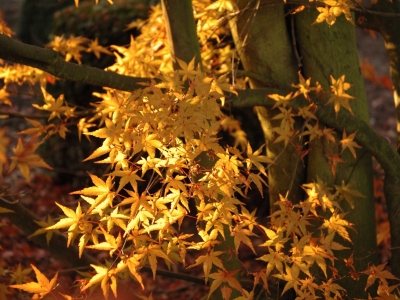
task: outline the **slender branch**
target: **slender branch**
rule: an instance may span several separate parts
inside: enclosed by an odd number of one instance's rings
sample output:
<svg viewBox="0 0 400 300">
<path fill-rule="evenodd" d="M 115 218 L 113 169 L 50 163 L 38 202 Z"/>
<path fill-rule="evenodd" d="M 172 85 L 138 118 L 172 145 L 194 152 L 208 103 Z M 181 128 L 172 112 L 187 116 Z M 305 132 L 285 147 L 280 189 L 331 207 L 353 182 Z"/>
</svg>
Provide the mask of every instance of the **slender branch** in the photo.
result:
<svg viewBox="0 0 400 300">
<path fill-rule="evenodd" d="M 49 113 L 37 114 L 28 114 L 16 112 L 9 112 L 0 110 L 0 119 L 12 117 L 16 118 L 41 119 L 48 119 L 50 115 Z M 95 110 L 86 110 L 84 111 L 74 112 L 74 115 L 71 117 L 83 117 L 95 114 Z"/>
<path fill-rule="evenodd" d="M 27 114 L 16 112 L 8 112 L 0 110 L 0 119 L 12 117 L 16 118 L 20 118 L 37 119 L 48 119 L 50 115 L 51 114 Z"/>
<path fill-rule="evenodd" d="M 393 12 L 379 11 L 373 9 L 369 9 L 362 7 L 351 7 L 351 11 L 356 12 L 365 12 L 371 15 L 374 15 L 382 17 L 392 18 L 396 18 L 400 17 L 400 13 Z M 322 2 L 316 1 L 296 0 L 287 0 L 286 3 L 302 5 L 324 7 L 326 6 L 326 3 Z"/>
<path fill-rule="evenodd" d="M 44 249 L 48 250 L 54 257 L 73 267 L 80 267 L 92 264 L 96 264 L 96 260 L 84 253 L 81 259 L 79 259 L 78 250 L 74 245 L 66 249 L 67 240 L 64 235 L 57 233 L 53 233 L 52 239 L 48 245 L 47 243 L 45 235 L 41 235 L 32 237 L 30 239 Z M 33 220 L 41 220 L 17 201 L 18 200 L 10 196 L 3 195 L 0 201 L 0 206 L 11 210 L 14 212 L 1 214 L 8 218 L 12 224 L 16 225 L 19 228 L 28 236 L 32 234 L 37 230 L 42 228 Z"/>
<path fill-rule="evenodd" d="M 83 83 L 113 88 L 124 91 L 131 91 L 143 87 L 140 83 L 150 83 L 150 78 L 133 77 L 122 75 L 112 72 L 73 63 L 67 62 L 55 51 L 26 44 L 15 40 L 3 34 L 0 34 L 0 58 L 10 61 L 26 65 L 40 69 L 57 77 L 69 80 L 82 82 Z"/>
</svg>

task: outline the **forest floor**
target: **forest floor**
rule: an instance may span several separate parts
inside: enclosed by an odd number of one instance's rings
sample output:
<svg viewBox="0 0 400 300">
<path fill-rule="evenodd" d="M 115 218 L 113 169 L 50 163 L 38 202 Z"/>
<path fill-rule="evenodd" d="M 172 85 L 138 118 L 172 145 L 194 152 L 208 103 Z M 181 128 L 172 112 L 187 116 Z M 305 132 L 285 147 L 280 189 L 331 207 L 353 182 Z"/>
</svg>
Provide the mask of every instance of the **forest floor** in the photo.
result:
<svg viewBox="0 0 400 300">
<path fill-rule="evenodd" d="M 370 122 L 372 127 L 395 146 L 397 141 L 396 120 L 389 70 L 388 61 L 382 38 L 379 34 L 374 34 L 357 28 L 357 45 L 359 50 L 360 62 L 365 81 L 370 111 Z M 66 294 L 76 278 L 72 277 L 65 264 L 53 258 L 45 251 L 35 245 L 16 227 L 10 225 L 7 219 L 1 218 L 0 243 L 3 249 L 0 253 L 0 267 L 15 266 L 21 264 L 25 269 L 32 263 L 45 273 L 50 278 L 58 271 L 60 271 L 59 281 L 61 290 Z M 17 175 L 3 179 L 0 186 L 11 185 L 14 193 L 17 195 L 24 190 L 29 196 L 21 198 L 21 202 L 42 218 L 55 211 L 54 198 L 63 203 L 70 203 L 76 200 L 68 194 L 74 189 L 69 185 L 56 185 L 52 177 L 43 173 L 39 172 L 34 175 L 31 186 L 27 185 L 21 176 Z M 143 294 L 139 285 L 129 281 L 119 287 L 119 299 L 133 299 L 133 294 L 146 295 L 152 294 L 154 299 L 199 299 L 207 293 L 207 288 L 180 280 L 159 276 L 153 281 L 152 275 L 143 272 L 145 290 Z M 379 253 L 382 263 L 389 260 L 389 238 L 386 208 L 382 189 L 383 183 L 382 179 L 383 174 L 378 165 L 374 163 L 375 175 L 376 218 L 378 229 L 378 240 L 381 244 Z M 15 28 L 17 24 L 19 7 L 21 0 L 0 1 L 0 9 L 4 8 L 6 20 Z M 20 95 L 12 110 L 19 111 L 23 108 L 25 113 L 32 113 L 33 109 L 25 105 L 33 100 L 28 96 Z M 17 120 L 7 122 L 12 133 L 24 129 L 26 125 Z M 195 257 L 189 253 L 187 259 L 187 265 L 194 263 Z M 190 274 L 195 276 L 200 271 L 194 268 Z M 86 299 L 101 299 L 98 295 L 93 295 Z M 4 126 L 6 120 L 0 120 L 0 127 Z M 173 271 L 184 271 L 173 266 Z M 98 255 L 97 259 L 106 259 Z M 19 295 L 19 299 L 23 299 L 23 295 Z"/>
</svg>

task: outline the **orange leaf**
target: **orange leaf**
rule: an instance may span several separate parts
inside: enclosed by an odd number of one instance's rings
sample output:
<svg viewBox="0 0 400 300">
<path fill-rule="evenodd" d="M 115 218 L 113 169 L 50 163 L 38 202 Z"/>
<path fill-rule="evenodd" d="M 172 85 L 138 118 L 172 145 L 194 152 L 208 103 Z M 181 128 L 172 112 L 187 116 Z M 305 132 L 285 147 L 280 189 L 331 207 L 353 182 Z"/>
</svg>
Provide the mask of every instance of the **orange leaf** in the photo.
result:
<svg viewBox="0 0 400 300">
<path fill-rule="evenodd" d="M 39 271 L 32 263 L 31 266 L 35 273 L 38 282 L 32 282 L 24 284 L 10 285 L 9 287 L 23 290 L 27 292 L 35 294 L 33 297 L 35 297 L 34 299 L 40 298 L 39 299 L 43 298 L 46 294 L 50 293 L 56 286 L 58 271 L 53 278 L 49 281 L 46 276 Z"/>
</svg>

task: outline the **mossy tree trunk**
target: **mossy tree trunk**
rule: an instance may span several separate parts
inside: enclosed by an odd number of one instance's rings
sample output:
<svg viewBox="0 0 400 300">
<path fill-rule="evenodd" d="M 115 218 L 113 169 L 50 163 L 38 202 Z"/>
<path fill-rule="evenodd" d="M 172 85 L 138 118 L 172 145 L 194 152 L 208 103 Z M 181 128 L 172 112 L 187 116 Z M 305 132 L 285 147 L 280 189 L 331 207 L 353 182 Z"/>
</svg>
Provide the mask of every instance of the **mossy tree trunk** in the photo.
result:
<svg viewBox="0 0 400 300">
<path fill-rule="evenodd" d="M 247 0 L 241 0 L 236 3 L 241 14 L 230 22 L 232 33 L 238 53 L 245 70 L 256 74 L 258 78 L 265 78 L 261 81 L 250 77 L 250 84 L 252 88 L 260 88 L 268 86 L 268 82 L 273 82 L 279 86 L 289 86 L 297 81 L 297 64 L 293 51 L 292 43 L 286 25 L 284 7 L 283 3 L 273 4 L 264 0 L 260 2 Z M 264 133 L 267 149 L 267 156 L 276 162 L 268 168 L 268 177 L 270 204 L 271 209 L 274 209 L 273 203 L 279 200 L 279 194 L 297 204 L 303 194 L 300 185 L 303 180 L 304 170 L 302 162 L 293 144 L 297 142 L 294 138 L 286 147 L 283 143 L 274 143 L 276 137 L 271 128 L 279 126 L 280 120 L 271 119 L 281 111 L 277 109 L 266 108 L 258 105 L 255 109 Z"/>
<path fill-rule="evenodd" d="M 188 64 L 195 57 L 195 63 L 201 67 L 200 45 L 197 37 L 196 28 L 193 13 L 193 9 L 191 0 L 162 0 L 163 11 L 166 24 L 166 28 L 171 54 L 173 57 L 174 69 L 179 69 L 179 65 L 176 59 L 177 58 Z M 226 252 L 220 256 L 225 268 L 229 271 L 234 271 L 240 269 L 240 264 L 239 260 L 231 255 L 232 251 L 235 247 L 233 237 L 228 226 L 224 224 L 225 239 L 220 234 L 218 237 L 220 244 L 215 246 L 215 250 Z M 198 156 L 199 164 L 207 168 L 212 167 L 216 161 L 209 159 L 205 151 Z M 215 300 L 222 299 L 221 289 L 217 289 L 208 299 Z M 230 297 L 234 298 L 241 296 L 238 290 L 233 289 Z M 240 279 L 240 273 L 237 273 L 236 278 Z M 211 272 L 217 272 L 214 266 Z"/>
<path fill-rule="evenodd" d="M 343 17 L 338 18 L 335 24 L 329 28 L 327 23 L 312 25 L 318 15 L 317 11 L 305 11 L 296 15 L 296 36 L 302 61 L 304 75 L 321 84 L 324 90 L 329 90 L 331 85 L 330 74 L 336 79 L 345 74 L 345 81 L 351 83 L 351 88 L 346 92 L 356 98 L 349 101 L 355 116 L 364 121 L 369 122 L 367 102 L 363 79 L 360 71 L 355 36 L 355 27 Z M 350 213 L 345 217 L 356 226 L 357 232 L 349 232 L 353 244 L 346 244 L 351 250 L 341 252 L 340 262 L 335 265 L 342 274 L 346 274 L 346 269 L 341 258 L 347 258 L 354 251 L 356 271 L 364 271 L 370 263 L 377 263 L 376 246 L 376 235 L 374 209 L 372 164 L 371 156 L 366 149 L 361 149 L 356 152 L 356 160 L 348 150 L 344 151 L 341 156 L 345 163 L 337 163 L 336 176 L 333 175 L 327 156 L 326 142 L 318 141 L 311 144 L 312 150 L 308 156 L 307 175 L 307 182 L 316 181 L 318 177 L 328 184 L 341 185 L 343 181 L 362 194 L 364 198 L 354 197 L 354 209 L 350 208 L 345 201 L 341 201 L 341 207 Z M 348 279 L 341 282 L 351 298 L 361 298 L 364 294 L 365 281 L 355 281 Z M 342 150 L 336 147 L 336 149 L 329 148 L 333 155 Z M 337 132 L 338 139 L 342 139 L 342 132 Z"/>
</svg>

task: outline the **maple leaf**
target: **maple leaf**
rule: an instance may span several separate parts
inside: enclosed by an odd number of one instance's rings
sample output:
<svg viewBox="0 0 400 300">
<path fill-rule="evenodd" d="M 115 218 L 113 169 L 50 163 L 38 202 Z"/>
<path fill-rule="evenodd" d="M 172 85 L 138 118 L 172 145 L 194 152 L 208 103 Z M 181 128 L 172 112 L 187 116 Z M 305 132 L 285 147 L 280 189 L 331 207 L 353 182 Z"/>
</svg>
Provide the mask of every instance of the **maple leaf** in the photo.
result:
<svg viewBox="0 0 400 300">
<path fill-rule="evenodd" d="M 29 279 L 28 274 L 31 273 L 32 269 L 30 268 L 22 269 L 21 264 L 18 264 L 18 265 L 17 269 L 13 272 L 11 273 L 10 277 L 10 284 L 14 283 L 19 284 L 21 284 L 28 281 Z"/>
<path fill-rule="evenodd" d="M 164 196 L 166 195 L 169 190 L 173 189 L 177 190 L 177 189 L 185 193 L 187 193 L 187 191 L 185 185 L 185 184 L 181 181 L 187 177 L 182 175 L 178 175 L 174 177 L 168 176 L 160 183 L 164 183 L 163 184 L 167 183 L 167 184 L 165 188 Z"/>
<path fill-rule="evenodd" d="M 178 74 L 181 75 L 183 75 L 182 80 L 183 81 L 188 80 L 186 79 L 192 80 L 196 77 L 194 76 L 198 73 L 195 70 L 195 57 L 193 57 L 191 61 L 187 64 L 182 60 L 178 58 L 176 58 L 177 61 L 179 65 L 182 70 L 178 70 Z"/>
<path fill-rule="evenodd" d="M 230 155 L 228 150 L 227 148 L 226 153 L 216 153 L 219 158 L 215 164 L 214 168 L 218 169 L 222 169 L 225 173 L 232 172 L 235 174 L 239 174 L 239 167 L 243 166 L 241 161 L 240 161 L 236 155 Z"/>
<path fill-rule="evenodd" d="M 93 127 L 97 126 L 96 125 L 89 122 L 88 123 L 86 118 L 81 118 L 78 123 L 77 125 L 78 131 L 78 138 L 80 142 L 81 140 L 82 134 L 85 134 L 86 138 L 90 141 L 89 130 L 89 128 Z"/>
<path fill-rule="evenodd" d="M 28 183 L 30 182 L 30 168 L 37 167 L 41 167 L 46 168 L 51 170 L 52 168 L 38 155 L 34 153 L 37 149 L 42 143 L 42 142 L 35 143 L 36 137 L 33 138 L 33 139 L 24 145 L 21 139 L 18 139 L 18 144 L 13 150 L 14 156 L 11 156 L 11 164 L 9 169 L 9 173 L 17 166 Z"/>
<path fill-rule="evenodd" d="M 29 128 L 25 130 L 18 132 L 18 134 L 36 135 L 39 136 L 43 134 L 46 134 L 49 129 L 54 127 L 54 124 L 44 125 L 39 121 L 31 119 L 25 118 L 25 120 L 29 122 L 33 127 L 34 128 Z"/>
<path fill-rule="evenodd" d="M 234 241 L 236 253 L 238 253 L 238 249 L 241 242 L 248 246 L 253 252 L 255 254 L 257 253 L 256 252 L 250 239 L 249 240 L 249 236 L 258 236 L 247 229 L 242 228 L 247 225 L 243 224 L 237 224 L 233 229 L 231 235 L 234 236 Z"/>
<path fill-rule="evenodd" d="M 153 244 L 147 247 L 147 258 L 148 258 L 153 275 L 153 279 L 155 279 L 157 266 L 157 257 L 159 257 L 172 264 L 173 263 L 166 253 L 161 249 L 160 245 Z"/>
<path fill-rule="evenodd" d="M 113 253 L 118 250 L 122 245 L 122 241 L 120 233 L 119 233 L 117 238 L 114 237 L 114 236 L 107 232 L 100 226 L 101 231 L 102 231 L 106 241 L 104 242 L 98 243 L 94 245 L 86 246 L 86 248 L 109 251 L 110 257 L 112 257 Z"/>
<path fill-rule="evenodd" d="M 335 143 L 336 141 L 335 137 L 333 136 L 337 133 L 331 128 L 327 128 L 325 127 L 322 131 L 323 134 L 326 140 L 330 142 Z"/>
<path fill-rule="evenodd" d="M 317 120 L 317 118 L 314 113 L 316 108 L 315 104 L 310 104 L 309 106 L 301 107 L 298 109 L 297 116 L 300 116 L 305 119 L 313 119 Z"/>
<path fill-rule="evenodd" d="M 333 94 L 326 104 L 333 103 L 335 112 L 336 112 L 336 116 L 337 116 L 341 106 L 345 107 L 346 109 L 350 111 L 350 113 L 354 115 L 354 114 L 348 101 L 351 99 L 354 99 L 354 97 L 345 93 L 345 91 L 349 89 L 351 86 L 349 83 L 345 82 L 345 75 L 340 76 L 337 80 L 330 76 L 332 82 L 331 89 L 333 93 Z"/>
<path fill-rule="evenodd" d="M 227 91 L 228 92 L 236 95 L 237 97 L 238 93 L 235 90 L 233 86 L 228 82 L 227 81 L 227 74 L 225 74 L 216 79 L 215 76 L 212 82 L 212 86 L 211 89 L 221 95 L 220 99 L 221 101 L 221 106 L 224 106 L 225 104 L 225 97 L 223 97 L 224 93 L 223 91 Z"/>
<path fill-rule="evenodd" d="M 296 85 L 292 84 L 293 87 L 298 89 L 299 90 L 292 96 L 295 97 L 299 95 L 299 94 L 303 94 L 304 97 L 309 100 L 309 96 L 308 94 L 314 89 L 310 87 L 311 79 L 312 78 L 308 78 L 306 81 L 305 79 L 302 75 L 300 71 L 298 72 L 299 80 L 299 84 Z M 305 8 L 303 7 L 304 8 L 300 10 L 302 10 Z M 315 119 L 315 116 L 314 117 Z"/>
<path fill-rule="evenodd" d="M 249 230 L 252 232 L 255 224 L 257 224 L 256 218 L 257 220 L 256 213 L 257 209 L 254 210 L 250 213 L 242 204 L 241 208 L 241 212 L 240 216 L 241 222 L 242 220 L 247 227 L 248 225 Z"/>
<path fill-rule="evenodd" d="M 267 262 L 267 264 L 266 273 L 268 277 L 271 272 L 275 268 L 280 272 L 278 273 L 283 274 L 283 265 L 286 261 L 286 259 L 283 253 L 278 251 L 276 252 L 272 249 L 269 246 L 268 249 L 270 254 L 263 255 L 262 257 L 257 258 L 257 260 L 261 260 Z"/>
<path fill-rule="evenodd" d="M 54 232 L 59 232 L 56 230 L 50 230 L 46 228 L 49 227 L 55 224 L 54 220 L 48 214 L 47 219 L 47 221 L 35 221 L 38 225 L 42 227 L 43 228 L 38 229 L 32 234 L 29 237 L 29 238 L 46 233 L 46 239 L 48 246 Z"/>
<path fill-rule="evenodd" d="M 137 181 L 145 181 L 142 179 L 137 175 L 136 176 L 137 171 L 134 171 L 130 169 L 127 168 L 123 170 L 118 170 L 113 172 L 107 175 L 121 177 L 119 184 L 119 186 L 116 192 L 118 193 L 128 182 L 130 183 L 135 192 L 138 192 Z"/>
<path fill-rule="evenodd" d="M 108 202 L 108 205 L 112 207 L 112 202 L 116 194 L 111 190 L 113 186 L 112 177 L 108 175 L 106 182 L 105 182 L 95 175 L 89 174 L 95 186 L 83 189 L 79 191 L 72 192 L 71 194 L 80 194 L 88 196 L 97 196 L 94 202 L 88 210 L 87 213 L 88 214 L 95 208 L 102 203 L 106 201 Z"/>
<path fill-rule="evenodd" d="M 277 128 L 273 128 L 273 131 L 277 133 L 278 135 L 279 136 L 275 139 L 274 143 L 277 143 L 284 140 L 285 148 L 289 142 L 293 137 L 295 133 L 295 130 L 291 130 L 288 128 L 282 129 L 284 128 L 279 127 Z"/>
<path fill-rule="evenodd" d="M 356 190 L 354 189 L 352 189 L 352 185 L 351 183 L 346 185 L 343 179 L 342 182 L 341 186 L 337 185 L 334 185 L 335 189 L 340 193 L 341 197 L 346 200 L 353 210 L 355 206 L 354 203 L 354 198 L 365 198 L 365 196 Z"/>
<path fill-rule="evenodd" d="M 223 283 L 228 283 L 228 285 L 237 290 L 243 294 L 243 288 L 242 288 L 240 283 L 235 277 L 235 276 L 240 270 L 231 271 L 221 270 L 217 270 L 217 272 L 215 273 L 210 274 L 210 278 L 214 279 L 211 285 L 209 293 L 207 299 L 209 299 L 213 292 Z"/>
<path fill-rule="evenodd" d="M 331 26 L 335 23 L 336 19 L 336 17 L 333 12 L 332 7 L 330 7 L 326 5 L 325 7 L 317 7 L 317 9 L 320 13 L 315 21 L 312 25 L 315 23 L 320 23 L 326 21 L 329 26 Z"/>
<path fill-rule="evenodd" d="M 271 108 L 273 109 L 276 107 L 285 107 L 287 106 L 289 101 L 294 98 L 294 96 L 293 92 L 290 93 L 285 96 L 282 96 L 278 94 L 272 94 L 266 95 L 270 98 L 278 102 Z"/>
<path fill-rule="evenodd" d="M 377 266 L 376 266 L 372 264 L 367 270 L 360 272 L 367 275 L 368 275 L 367 282 L 366 286 L 364 290 L 365 292 L 368 288 L 368 287 L 372 286 L 376 280 L 377 278 L 384 286 L 388 286 L 388 284 L 387 279 L 396 280 L 400 280 L 399 278 L 395 277 L 392 273 L 387 270 L 384 270 L 385 267 L 387 263 L 384 263 Z"/>
<path fill-rule="evenodd" d="M 45 110 L 51 112 L 50 117 L 49 115 L 48 121 L 49 121 L 56 117 L 61 120 L 61 116 L 60 113 L 64 113 L 66 111 L 67 107 L 63 105 L 64 103 L 64 95 L 62 94 L 56 99 L 54 99 L 52 95 L 46 92 L 46 91 L 43 87 L 42 90 L 45 103 L 42 107 L 36 104 L 32 104 L 32 106 L 40 110 Z"/>
<path fill-rule="evenodd" d="M 101 128 L 92 132 L 85 133 L 85 134 L 94 136 L 96 137 L 105 139 L 103 143 L 103 146 L 117 145 L 120 143 L 119 140 L 121 136 L 124 132 L 124 130 L 122 127 L 123 122 L 119 122 L 115 124 L 113 121 L 107 118 L 105 121 L 106 126 L 105 128 Z M 93 158 L 92 156 L 93 154 L 90 156 Z"/>
<path fill-rule="evenodd" d="M 339 153 L 333 153 L 328 150 L 328 163 L 331 169 L 334 178 L 335 176 L 336 178 L 336 174 L 337 164 L 340 163 L 345 163 L 345 161 L 341 158 Z"/>
<path fill-rule="evenodd" d="M 247 168 L 250 171 L 253 164 L 264 176 L 268 176 L 267 175 L 265 171 L 265 167 L 260 163 L 266 163 L 270 164 L 274 162 L 268 157 L 260 154 L 262 150 L 265 145 L 262 145 L 258 150 L 253 153 L 252 147 L 251 146 L 249 142 L 247 145 L 247 151 L 246 153 L 248 157 L 246 160 Z"/>
<path fill-rule="evenodd" d="M 307 295 L 309 296 L 306 298 L 302 297 L 305 299 L 316 299 L 320 297 L 316 297 L 315 290 L 319 288 L 319 287 L 314 281 L 314 277 L 308 277 L 304 279 L 300 279 L 299 281 L 301 285 L 300 287 L 300 291 L 304 290 L 308 292 L 306 293 L 311 293 L 311 295 Z M 309 297 L 312 295 L 314 297 Z"/>
<path fill-rule="evenodd" d="M 262 197 L 263 197 L 263 186 L 267 186 L 268 188 L 268 185 L 265 180 L 261 177 L 260 172 L 259 174 L 249 173 L 248 177 L 247 179 L 249 184 L 253 182 L 256 186 Z M 247 194 L 247 190 L 246 189 L 245 194 Z"/>
<path fill-rule="evenodd" d="M 107 266 L 99 266 L 91 264 L 91 267 L 93 267 L 97 274 L 94 275 L 89 281 L 81 290 L 84 291 L 96 284 L 101 283 L 101 286 L 104 297 L 107 300 L 109 297 L 109 290 L 111 286 L 111 288 L 115 298 L 117 298 L 117 283 L 116 274 L 122 270 L 127 265 L 122 261 L 120 261 L 116 268 L 111 268 Z"/>
<path fill-rule="evenodd" d="M 340 143 L 342 146 L 342 152 L 347 148 L 350 150 L 354 157 L 355 159 L 356 157 L 356 153 L 354 148 L 361 148 L 361 146 L 357 144 L 354 140 L 357 131 L 347 136 L 346 132 L 344 129 L 342 139 L 340 142 Z"/>
<path fill-rule="evenodd" d="M 300 136 L 309 135 L 309 139 L 310 143 L 314 138 L 319 138 L 324 135 L 323 134 L 322 130 L 319 128 L 319 124 L 317 123 L 315 123 L 313 127 L 310 123 L 305 124 L 305 125 L 308 130 L 306 130 L 300 134 Z"/>
<path fill-rule="evenodd" d="M 335 283 L 333 283 L 333 278 L 330 278 L 327 282 L 323 281 L 321 285 L 320 284 L 320 289 L 321 289 L 324 295 L 325 299 L 332 299 L 332 300 L 336 299 L 340 299 L 343 292 L 345 292 L 345 289 L 339 285 Z M 334 295 L 334 297 L 331 297 L 332 292 Z"/>
<path fill-rule="evenodd" d="M 290 239 L 284 238 L 283 234 L 284 235 L 283 231 L 276 232 L 261 225 L 259 225 L 264 231 L 266 234 L 268 238 L 266 242 L 260 245 L 261 246 L 266 247 L 264 246 L 270 247 L 274 246 L 276 250 L 276 251 L 280 251 L 283 247 L 285 247 L 286 242 Z"/>
<path fill-rule="evenodd" d="M 144 286 L 142 278 L 140 274 L 139 272 L 138 274 L 138 269 L 140 269 L 142 265 L 140 261 L 144 256 L 144 254 L 142 253 L 135 253 L 128 258 L 126 262 L 129 270 L 131 273 L 139 283 L 144 291 Z"/>
<path fill-rule="evenodd" d="M 131 196 L 126 198 L 123 201 L 117 205 L 120 206 L 132 203 L 130 211 L 130 217 L 131 219 L 136 215 L 140 208 L 141 207 L 142 207 L 148 212 L 152 214 L 153 214 L 154 210 L 149 202 L 151 198 L 147 196 L 145 192 L 143 192 L 140 196 L 136 193 L 132 191 L 126 190 L 126 192 Z M 128 224 L 128 229 L 127 227 L 126 231 L 127 233 L 130 229 L 131 225 Z"/>
<path fill-rule="evenodd" d="M 203 269 L 205 277 L 205 282 L 207 285 L 209 275 L 211 271 L 213 265 L 214 265 L 223 270 L 225 270 L 222 261 L 218 256 L 224 253 L 223 251 L 216 251 L 212 250 L 205 255 L 200 256 L 196 259 L 195 263 L 187 267 L 191 268 L 201 264 L 203 264 Z"/>
<path fill-rule="evenodd" d="M 69 226 L 68 232 L 68 236 L 67 246 L 68 248 L 73 238 L 79 233 L 86 233 L 91 232 L 92 227 L 90 223 L 85 219 L 86 215 L 82 212 L 81 207 L 79 202 L 75 212 L 69 208 L 66 207 L 56 202 L 56 203 L 63 211 L 67 218 L 63 218 L 55 224 L 46 228 L 46 230 L 51 230 L 64 228 Z M 79 256 L 81 257 L 84 245 L 82 243 L 79 247 Z"/>
<path fill-rule="evenodd" d="M 15 34 L 11 29 L 11 28 L 8 27 L 6 23 L 3 19 L 1 13 L 0 18 L 0 33 L 6 35 L 10 37 Z"/>
<path fill-rule="evenodd" d="M 299 277 L 299 268 L 293 268 L 295 267 L 290 268 L 286 265 L 286 273 L 280 272 L 280 274 L 274 274 L 273 276 L 277 278 L 281 279 L 287 282 L 281 294 L 282 295 L 287 291 L 292 288 L 297 292 L 299 291 L 298 285 L 300 284 Z"/>
<path fill-rule="evenodd" d="M 22 284 L 10 285 L 9 287 L 23 290 L 27 292 L 35 294 L 32 299 L 40 299 L 42 298 L 49 293 L 56 287 L 58 272 L 57 272 L 53 278 L 49 281 L 46 276 L 39 271 L 32 263 L 31 266 L 35 273 L 38 282 L 32 282 L 24 284 Z"/>
<path fill-rule="evenodd" d="M 362 72 L 364 79 L 372 81 L 375 85 L 379 84 L 379 77 L 376 75 L 374 66 L 367 60 L 360 60 L 360 68 Z"/>
<path fill-rule="evenodd" d="M 98 38 L 95 39 L 95 40 L 90 43 L 86 50 L 86 52 L 93 52 L 98 60 L 100 57 L 100 53 L 108 54 L 109 55 L 113 55 L 113 53 L 106 48 L 98 44 Z"/>
<path fill-rule="evenodd" d="M 306 245 L 304 248 L 303 255 L 305 255 L 304 260 L 307 264 L 311 266 L 314 262 L 316 262 L 320 269 L 324 272 L 325 276 L 326 277 L 327 277 L 326 268 L 326 263 L 325 259 L 327 258 L 333 260 L 334 258 L 333 256 L 329 254 L 326 250 L 318 245 Z"/>
<path fill-rule="evenodd" d="M 303 214 L 298 211 L 292 213 L 290 216 L 289 223 L 287 224 L 286 235 L 288 236 L 293 232 L 297 233 L 295 234 L 303 235 L 303 236 L 307 234 L 307 230 L 306 227 L 307 225 L 311 225 L 307 220 L 306 216 L 302 215 Z"/>
<path fill-rule="evenodd" d="M 328 234 L 333 233 L 337 233 L 342 237 L 348 241 L 351 242 L 351 240 L 348 232 L 346 228 L 352 228 L 353 224 L 346 220 L 344 220 L 344 216 L 348 213 L 344 213 L 338 214 L 339 213 L 335 213 L 328 219 L 330 220 L 324 219 L 324 224 L 320 225 L 320 229 L 327 228 L 328 228 Z"/>
<path fill-rule="evenodd" d="M 155 156 L 155 151 L 157 148 L 161 148 L 163 145 L 163 143 L 155 138 L 159 135 L 157 134 L 150 134 L 145 138 L 144 147 L 144 148 L 148 153 L 151 158 L 154 158 Z"/>
<path fill-rule="evenodd" d="M 276 120 L 282 119 L 281 121 L 280 128 L 281 128 L 288 131 L 292 129 L 293 129 L 295 120 L 294 119 L 295 114 L 292 113 L 292 109 L 291 107 L 288 109 L 279 106 L 278 108 L 281 112 L 282 113 L 277 114 L 271 119 Z"/>
<path fill-rule="evenodd" d="M 126 229 L 126 225 L 123 219 L 129 219 L 129 217 L 124 214 L 122 214 L 118 213 L 118 207 L 116 207 L 112 212 L 111 214 L 103 217 L 100 221 L 107 221 L 107 231 L 110 232 L 115 224 L 124 230 Z"/>
</svg>

